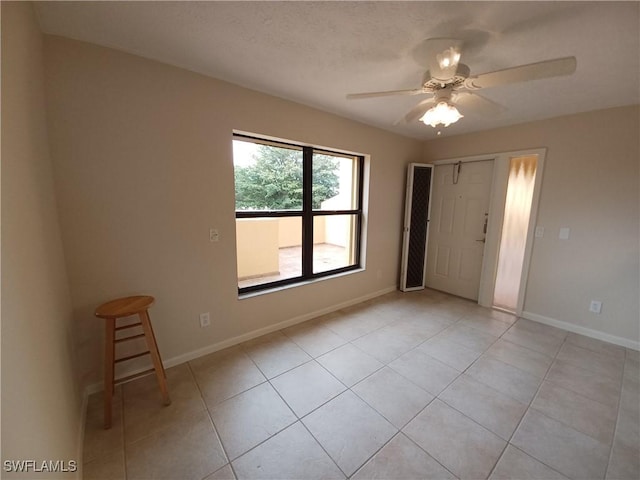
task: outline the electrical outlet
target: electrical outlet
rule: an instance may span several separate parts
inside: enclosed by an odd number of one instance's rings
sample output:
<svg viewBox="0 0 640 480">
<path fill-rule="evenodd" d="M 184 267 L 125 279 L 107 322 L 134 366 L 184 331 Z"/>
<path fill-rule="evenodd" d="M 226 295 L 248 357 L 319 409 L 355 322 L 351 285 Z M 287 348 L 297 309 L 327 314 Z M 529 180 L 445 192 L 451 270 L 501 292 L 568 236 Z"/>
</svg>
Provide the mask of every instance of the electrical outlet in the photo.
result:
<svg viewBox="0 0 640 480">
<path fill-rule="evenodd" d="M 592 300 L 590 304 L 589 311 L 594 313 L 599 314 L 601 313 L 602 305 L 602 301 Z"/>
<path fill-rule="evenodd" d="M 210 231 L 210 238 L 209 236 L 210 242 L 218 242 L 219 240 L 219 231 L 216 229 L 211 228 Z"/>
<path fill-rule="evenodd" d="M 199 317 L 200 323 L 201 329 L 210 325 L 210 316 L 209 312 L 205 312 L 207 313 L 201 313 Z"/>
</svg>

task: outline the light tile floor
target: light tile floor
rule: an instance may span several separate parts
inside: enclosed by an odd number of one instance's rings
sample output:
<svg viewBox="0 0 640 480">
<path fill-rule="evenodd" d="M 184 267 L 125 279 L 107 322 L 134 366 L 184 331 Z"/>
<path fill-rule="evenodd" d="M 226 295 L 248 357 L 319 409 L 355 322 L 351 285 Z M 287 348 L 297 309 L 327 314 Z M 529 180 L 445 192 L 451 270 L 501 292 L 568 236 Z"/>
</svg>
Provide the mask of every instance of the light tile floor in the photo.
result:
<svg viewBox="0 0 640 480">
<path fill-rule="evenodd" d="M 163 408 L 153 375 L 117 388 L 112 429 L 102 430 L 102 397 L 99 393 L 89 399 L 84 446 L 84 479 L 95 479 L 304 479 L 327 478 L 446 479 L 640 479 L 640 356 L 638 352 L 498 312 L 435 291 L 396 293 L 279 331 L 167 370 L 168 381 L 173 403 Z"/>
</svg>

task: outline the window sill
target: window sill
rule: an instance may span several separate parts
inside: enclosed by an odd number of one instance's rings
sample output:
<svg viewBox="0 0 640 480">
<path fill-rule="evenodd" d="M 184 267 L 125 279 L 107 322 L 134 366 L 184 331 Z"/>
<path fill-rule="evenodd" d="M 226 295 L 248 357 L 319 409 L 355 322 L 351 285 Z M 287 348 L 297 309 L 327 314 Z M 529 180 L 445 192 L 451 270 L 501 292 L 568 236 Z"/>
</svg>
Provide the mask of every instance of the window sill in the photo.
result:
<svg viewBox="0 0 640 480">
<path fill-rule="evenodd" d="M 287 290 L 316 283 L 334 279 L 350 275 L 361 273 L 365 271 L 365 268 L 357 268 L 359 269 L 350 270 L 346 272 L 338 273 L 334 275 L 330 275 L 309 280 L 302 281 L 286 285 L 279 286 L 258 291 L 239 294 L 237 299 L 242 300 L 255 297 L 278 292 Z"/>
</svg>

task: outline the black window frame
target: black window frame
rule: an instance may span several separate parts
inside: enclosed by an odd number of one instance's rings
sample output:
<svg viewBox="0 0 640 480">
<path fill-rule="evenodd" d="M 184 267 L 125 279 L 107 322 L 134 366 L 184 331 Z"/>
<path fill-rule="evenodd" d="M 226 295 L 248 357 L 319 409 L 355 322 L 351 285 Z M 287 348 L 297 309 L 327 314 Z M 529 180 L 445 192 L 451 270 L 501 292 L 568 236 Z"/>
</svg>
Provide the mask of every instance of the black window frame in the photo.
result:
<svg viewBox="0 0 640 480">
<path fill-rule="evenodd" d="M 320 278 L 333 276 L 362 268 L 362 239 L 363 213 L 364 177 L 364 156 L 305 145 L 276 140 L 262 138 L 245 134 L 233 133 L 233 140 L 240 140 L 275 147 L 301 149 L 303 154 L 303 205 L 301 210 L 262 210 L 258 211 L 250 210 L 235 210 L 236 219 L 249 218 L 301 217 L 302 225 L 302 272 L 300 276 L 243 287 L 238 287 L 238 295 L 268 290 L 283 286 L 299 284 Z M 312 209 L 313 167 L 313 153 L 349 158 L 353 158 L 357 163 L 357 184 L 356 209 L 327 210 Z M 314 218 L 321 216 L 331 216 L 334 215 L 356 215 L 356 228 L 354 234 L 354 264 L 317 273 L 313 273 L 313 234 Z"/>
</svg>

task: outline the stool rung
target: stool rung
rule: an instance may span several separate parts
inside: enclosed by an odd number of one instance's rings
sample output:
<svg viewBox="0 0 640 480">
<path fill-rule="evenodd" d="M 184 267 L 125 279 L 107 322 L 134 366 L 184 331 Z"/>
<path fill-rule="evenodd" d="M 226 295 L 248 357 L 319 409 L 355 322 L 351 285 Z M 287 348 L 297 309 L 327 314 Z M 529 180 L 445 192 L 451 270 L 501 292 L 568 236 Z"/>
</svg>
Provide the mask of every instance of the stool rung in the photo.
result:
<svg viewBox="0 0 640 480">
<path fill-rule="evenodd" d="M 135 327 L 137 326 L 141 326 L 142 325 L 139 321 L 139 323 L 136 323 L 122 326 L 118 327 L 115 328 L 116 331 L 122 330 Z"/>
<path fill-rule="evenodd" d="M 137 338 L 145 337 L 145 335 L 146 334 L 142 333 L 141 334 L 115 339 L 115 342 L 118 343 L 130 340 Z"/>
<path fill-rule="evenodd" d="M 147 354 L 150 354 L 150 350 L 149 352 L 148 350 L 143 352 L 131 355 L 117 359 L 114 360 L 115 363 L 117 363 L 129 360 L 140 357 Z"/>
<path fill-rule="evenodd" d="M 150 369 L 129 376 L 114 380 L 114 385 L 115 385 L 126 382 L 135 378 L 141 377 L 149 374 L 155 372 L 154 368 L 150 368 Z"/>
</svg>

